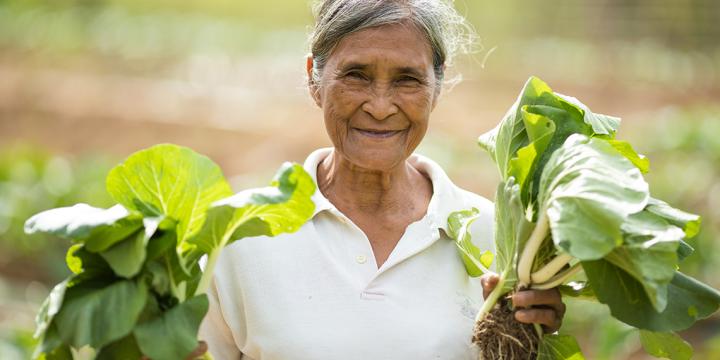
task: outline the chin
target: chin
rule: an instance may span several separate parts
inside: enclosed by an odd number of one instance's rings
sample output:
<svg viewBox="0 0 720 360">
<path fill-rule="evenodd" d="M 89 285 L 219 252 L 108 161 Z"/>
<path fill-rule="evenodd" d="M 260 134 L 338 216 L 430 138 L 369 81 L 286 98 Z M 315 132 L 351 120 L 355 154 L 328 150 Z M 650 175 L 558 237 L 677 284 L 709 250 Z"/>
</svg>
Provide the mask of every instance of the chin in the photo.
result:
<svg viewBox="0 0 720 360">
<path fill-rule="evenodd" d="M 384 171 L 392 169 L 405 162 L 410 155 L 403 152 L 394 151 L 386 149 L 379 149 L 375 150 L 371 149 L 365 149 L 341 154 L 353 164 L 362 168 L 370 170 Z"/>
</svg>

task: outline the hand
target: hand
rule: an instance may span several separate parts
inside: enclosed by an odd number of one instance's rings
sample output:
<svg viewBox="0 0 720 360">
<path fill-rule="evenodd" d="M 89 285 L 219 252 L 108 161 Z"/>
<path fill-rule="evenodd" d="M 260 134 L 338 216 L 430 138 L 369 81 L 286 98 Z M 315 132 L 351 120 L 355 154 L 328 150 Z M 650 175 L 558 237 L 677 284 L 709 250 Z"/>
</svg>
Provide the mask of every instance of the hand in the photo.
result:
<svg viewBox="0 0 720 360">
<path fill-rule="evenodd" d="M 191 354 L 187 356 L 185 360 L 194 360 L 200 357 L 205 354 L 208 350 L 208 346 L 206 342 L 204 341 L 200 341 L 195 349 Z"/>
<path fill-rule="evenodd" d="M 566 307 L 562 300 L 560 293 L 556 288 L 546 290 L 525 290 L 517 292 L 512 296 L 512 300 L 513 306 L 517 309 L 515 312 L 515 319 L 520 322 L 525 323 L 537 323 L 542 325 L 545 332 L 550 333 L 557 331 L 560 327 L 566 310 Z M 490 293 L 498 283 L 499 278 L 497 274 L 489 273 L 481 277 L 481 285 L 483 288 L 483 295 L 486 299 Z"/>
</svg>

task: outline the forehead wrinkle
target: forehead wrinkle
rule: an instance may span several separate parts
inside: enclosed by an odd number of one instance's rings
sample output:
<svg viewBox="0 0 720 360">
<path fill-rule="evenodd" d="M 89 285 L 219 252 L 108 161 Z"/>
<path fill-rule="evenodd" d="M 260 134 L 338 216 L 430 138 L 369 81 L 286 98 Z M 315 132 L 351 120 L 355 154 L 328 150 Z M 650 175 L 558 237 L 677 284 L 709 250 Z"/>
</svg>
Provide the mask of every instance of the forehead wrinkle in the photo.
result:
<svg viewBox="0 0 720 360">
<path fill-rule="evenodd" d="M 330 54 L 329 60 L 341 53 L 348 53 L 342 55 L 349 61 L 358 60 L 357 57 L 364 57 L 357 52 L 366 49 L 371 51 L 371 56 L 382 56 L 381 60 L 389 60 L 393 50 L 398 50 L 399 46 L 403 46 L 403 42 L 398 43 L 398 38 L 392 34 L 405 33 L 401 37 L 413 39 L 410 43 L 415 43 L 419 42 L 422 46 L 405 46 L 404 49 L 409 50 L 414 54 L 410 57 L 404 55 L 402 61 L 421 60 L 410 64 L 412 66 L 419 67 L 432 66 L 432 49 L 426 38 L 416 26 L 404 23 L 397 24 L 387 25 L 365 29 L 348 35 L 340 41 Z M 388 52 L 380 51 L 378 55 L 375 50 L 389 50 Z M 345 60 L 339 63 L 345 63 Z"/>
</svg>

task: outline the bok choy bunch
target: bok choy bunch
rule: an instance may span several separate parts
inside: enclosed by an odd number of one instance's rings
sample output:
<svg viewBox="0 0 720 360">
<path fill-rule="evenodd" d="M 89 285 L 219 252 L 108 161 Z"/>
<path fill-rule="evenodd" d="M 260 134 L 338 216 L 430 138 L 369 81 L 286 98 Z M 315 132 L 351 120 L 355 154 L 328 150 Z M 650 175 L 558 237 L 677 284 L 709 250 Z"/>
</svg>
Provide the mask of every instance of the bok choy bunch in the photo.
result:
<svg viewBox="0 0 720 360">
<path fill-rule="evenodd" d="M 118 204 L 108 209 L 97 208 L 84 204 L 44 211 L 30 218 L 24 226 L 27 233 L 48 233 L 69 239 L 74 243 L 67 253 L 67 264 L 73 274 L 54 288 L 42 306 L 37 318 L 36 336 L 41 341 L 34 358 L 51 359 L 72 359 L 72 350 L 87 346 L 95 349 L 97 359 L 138 359 L 145 355 L 154 360 L 182 360 L 196 348 L 198 328 L 207 311 L 208 301 L 205 294 L 211 279 L 216 258 L 223 247 L 238 239 L 251 236 L 271 236 L 297 230 L 314 212 L 311 196 L 316 189 L 312 178 L 298 165 L 287 163 L 282 166 L 269 187 L 247 190 L 233 195 L 219 167 L 209 159 L 186 148 L 164 143 L 135 153 L 110 171 L 106 181 L 107 190 Z M 204 271 L 200 269 L 199 260 L 204 255 L 209 256 Z"/>
<path fill-rule="evenodd" d="M 530 77 L 518 98 L 497 127 L 479 138 L 479 144 L 493 157 L 502 177 L 495 199 L 495 269 L 499 276 L 499 284 L 486 300 L 477 317 L 478 329 L 489 330 L 474 338 L 483 353 L 480 358 L 512 358 L 510 347 L 520 346 L 525 353 L 545 359 L 583 358 L 575 341 L 571 336 L 544 335 L 536 325 L 536 335 L 528 337 L 530 343 L 494 328 L 488 317 L 502 305 L 507 294 L 524 289 L 547 289 L 559 287 L 565 295 L 594 299 L 608 306 L 613 317 L 640 330 L 648 353 L 661 355 L 667 346 L 684 348 L 676 358 L 685 358 L 692 350 L 673 332 L 685 329 L 716 311 L 720 305 L 720 292 L 678 271 L 679 262 L 694 250 L 686 241 L 699 231 L 700 217 L 674 208 L 653 197 L 643 175 L 649 168 L 649 160 L 635 152 L 630 144 L 615 138 L 620 122 L 619 118 L 594 113 L 576 99 L 555 93 L 541 79 Z M 453 213 L 448 221 L 469 274 L 479 276 L 489 268 L 488 256 L 469 242 L 468 224 L 478 217 L 476 209 Z M 508 341 L 488 342 L 493 334 Z"/>
</svg>

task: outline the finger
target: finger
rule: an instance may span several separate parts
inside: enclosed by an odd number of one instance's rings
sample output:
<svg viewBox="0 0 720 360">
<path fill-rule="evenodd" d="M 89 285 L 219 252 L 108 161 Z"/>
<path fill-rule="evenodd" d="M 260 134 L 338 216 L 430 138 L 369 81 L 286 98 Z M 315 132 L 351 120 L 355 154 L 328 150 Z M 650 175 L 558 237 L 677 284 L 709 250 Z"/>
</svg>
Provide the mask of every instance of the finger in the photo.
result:
<svg viewBox="0 0 720 360">
<path fill-rule="evenodd" d="M 532 309 L 517 310 L 515 313 L 515 319 L 520 322 L 525 323 L 535 323 L 543 325 L 546 332 L 553 332 L 558 330 L 561 325 L 561 318 L 558 317 L 554 309 L 538 309 L 534 308 Z"/>
<path fill-rule="evenodd" d="M 483 298 L 487 298 L 492 291 L 496 286 L 499 280 L 499 276 L 493 273 L 489 273 L 482 276 L 480 280 L 481 281 L 481 285 L 483 289 Z"/>
<path fill-rule="evenodd" d="M 541 307 L 547 308 L 548 307 L 554 310 L 559 318 L 562 319 L 566 311 L 566 306 L 562 301 L 562 297 L 560 293 L 557 289 L 552 289 L 548 290 L 528 290 L 516 293 L 513 297 L 513 306 L 520 308 Z"/>
<path fill-rule="evenodd" d="M 207 343 L 204 341 L 200 341 L 197 346 L 193 351 L 193 352 L 189 354 L 186 358 L 186 360 L 193 360 L 201 356 L 207 352 L 208 348 Z"/>
<path fill-rule="evenodd" d="M 556 310 L 560 314 L 564 314 L 565 306 L 562 302 L 562 297 L 557 289 L 551 289 L 547 290 L 527 290 L 516 292 L 512 298 L 513 307 L 524 308 L 528 308 L 534 306 L 542 305 L 551 307 Z"/>
</svg>

